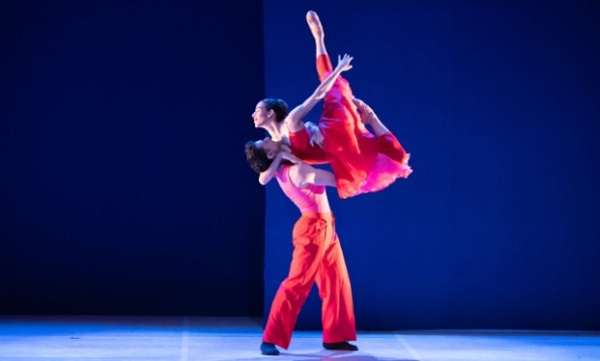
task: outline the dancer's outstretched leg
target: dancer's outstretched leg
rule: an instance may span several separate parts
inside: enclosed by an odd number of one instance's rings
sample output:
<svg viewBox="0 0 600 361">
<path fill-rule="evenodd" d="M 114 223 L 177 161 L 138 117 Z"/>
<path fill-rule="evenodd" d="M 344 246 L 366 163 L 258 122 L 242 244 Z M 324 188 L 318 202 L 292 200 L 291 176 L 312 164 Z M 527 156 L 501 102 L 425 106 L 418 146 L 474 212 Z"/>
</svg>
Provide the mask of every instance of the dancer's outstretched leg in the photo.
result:
<svg viewBox="0 0 600 361">
<path fill-rule="evenodd" d="M 317 72 L 318 72 L 320 81 L 323 81 L 333 69 L 330 59 L 327 52 L 324 40 L 325 34 L 323 27 L 317 13 L 311 10 L 307 12 L 306 17 L 307 22 L 315 42 L 316 58 Z"/>
<path fill-rule="evenodd" d="M 323 111 L 318 124 L 323 136 L 323 149 L 336 177 L 338 194 L 343 198 L 356 194 L 367 176 L 375 161 L 376 148 L 362 142 L 363 138 L 373 137 L 366 129 L 352 101 L 353 97 L 349 82 L 340 75 L 327 93 L 323 102 Z M 306 15 L 307 22 L 315 42 L 317 71 L 322 82 L 333 70 L 324 42 L 325 32 L 318 15 L 313 11 L 309 11 Z M 365 149 L 365 146 L 370 147 L 373 151 Z"/>
<path fill-rule="evenodd" d="M 311 139 L 311 131 L 307 128 L 298 131 L 289 133 L 289 137 L 293 152 L 297 157 L 310 164 L 321 164 L 329 162 L 323 149 L 316 145 L 312 144 Z M 333 68 L 326 49 L 324 41 L 324 31 L 318 15 L 312 10 L 307 12 L 306 19 L 315 42 L 316 56 L 316 66 L 320 81 L 323 81 L 333 70 Z"/>
<path fill-rule="evenodd" d="M 325 33 L 319 18 L 316 12 L 309 10 L 306 15 L 306 20 L 308 24 L 312 34 L 315 41 L 316 51 L 316 57 L 319 57 L 321 55 L 327 55 L 327 51 L 325 46 L 324 39 Z"/>
<path fill-rule="evenodd" d="M 340 198 L 352 197 L 363 193 L 381 190 L 394 182 L 396 178 L 401 177 L 405 178 L 411 171 L 407 164 L 408 155 L 394 136 L 371 110 L 372 116 L 366 118 L 366 123 L 372 126 L 375 136 L 367 130 L 355 103 L 349 82 L 340 75 L 330 90 L 325 96 L 322 115 L 319 121 L 319 127 L 323 136 L 323 149 L 327 160 L 330 164 L 336 179 L 337 190 Z M 318 15 L 313 11 L 309 11 L 306 16 L 307 23 L 315 41 L 317 70 L 321 81 L 333 70 L 324 42 L 325 33 Z M 292 142 L 294 148 L 294 139 L 290 138 Z"/>
<path fill-rule="evenodd" d="M 323 81 L 333 70 L 332 64 L 328 55 L 324 41 L 325 33 L 319 17 L 315 11 L 307 11 L 306 20 L 312 35 L 315 42 L 316 62 L 316 68 L 320 81 Z M 294 154 L 309 164 L 321 164 L 330 162 L 325 151 L 321 148 L 311 143 L 311 133 L 307 128 L 297 132 L 290 132 L 289 137 Z M 347 87 L 347 81 L 339 77 L 335 82 L 331 91 L 329 91 L 324 100 L 324 109 L 323 114 L 343 113 L 344 109 L 342 105 L 342 100 L 345 92 L 343 87 Z M 333 118 L 333 115 L 327 115 L 328 118 Z"/>
</svg>

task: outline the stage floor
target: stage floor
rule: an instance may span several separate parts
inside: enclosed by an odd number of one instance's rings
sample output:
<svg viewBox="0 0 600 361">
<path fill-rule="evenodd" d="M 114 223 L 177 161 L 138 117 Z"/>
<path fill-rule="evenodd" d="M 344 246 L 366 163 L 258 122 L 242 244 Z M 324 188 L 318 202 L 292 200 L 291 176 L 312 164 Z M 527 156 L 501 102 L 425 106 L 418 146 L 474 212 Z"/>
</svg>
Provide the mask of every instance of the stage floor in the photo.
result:
<svg viewBox="0 0 600 361">
<path fill-rule="evenodd" d="M 600 360 L 600 332 L 579 332 L 501 331 L 478 330 L 458 331 L 427 330 L 392 332 L 359 332 L 357 344 L 361 349 L 357 352 L 337 352 L 324 350 L 321 345 L 321 333 L 314 331 L 296 331 L 289 350 L 283 350 L 280 356 L 261 356 L 259 349 L 262 331 L 261 320 L 244 318 L 148 317 L 14 317 L 0 316 L 0 361 L 48 360 L 98 360 L 190 361 L 235 360 L 239 361 L 271 359 L 275 360 L 408 361 L 581 361 Z"/>
</svg>

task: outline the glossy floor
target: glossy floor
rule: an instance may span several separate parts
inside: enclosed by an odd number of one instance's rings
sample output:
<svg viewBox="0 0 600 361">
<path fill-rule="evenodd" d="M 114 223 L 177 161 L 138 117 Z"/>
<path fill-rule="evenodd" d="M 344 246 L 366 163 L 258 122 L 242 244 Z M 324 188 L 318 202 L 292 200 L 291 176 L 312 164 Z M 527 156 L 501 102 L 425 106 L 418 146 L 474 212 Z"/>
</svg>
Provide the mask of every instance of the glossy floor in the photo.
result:
<svg viewBox="0 0 600 361">
<path fill-rule="evenodd" d="M 268 360 L 395 361 L 576 361 L 600 360 L 600 333 L 567 331 L 563 332 L 470 330 L 466 331 L 437 331 L 360 332 L 356 343 L 361 349 L 357 352 L 338 352 L 323 350 L 319 331 L 296 331 L 289 350 L 281 350 L 280 356 L 262 356 L 259 351 L 262 330 L 260 320 L 245 318 L 144 317 L 0 317 L 0 361 L 57 360 L 134 360 L 157 361 Z"/>
</svg>

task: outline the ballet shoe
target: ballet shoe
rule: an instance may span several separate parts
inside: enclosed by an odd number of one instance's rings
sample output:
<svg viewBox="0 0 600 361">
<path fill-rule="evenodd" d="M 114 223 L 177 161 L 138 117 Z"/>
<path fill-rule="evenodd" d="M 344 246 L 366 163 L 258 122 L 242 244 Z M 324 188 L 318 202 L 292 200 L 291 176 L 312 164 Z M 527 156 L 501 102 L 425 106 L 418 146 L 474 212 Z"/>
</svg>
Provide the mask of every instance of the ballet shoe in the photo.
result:
<svg viewBox="0 0 600 361">
<path fill-rule="evenodd" d="M 315 38 L 319 38 L 323 36 L 324 34 L 323 28 L 321 23 L 319 17 L 315 11 L 311 10 L 307 12 L 306 17 L 307 22 L 311 31 L 311 32 Z"/>
</svg>

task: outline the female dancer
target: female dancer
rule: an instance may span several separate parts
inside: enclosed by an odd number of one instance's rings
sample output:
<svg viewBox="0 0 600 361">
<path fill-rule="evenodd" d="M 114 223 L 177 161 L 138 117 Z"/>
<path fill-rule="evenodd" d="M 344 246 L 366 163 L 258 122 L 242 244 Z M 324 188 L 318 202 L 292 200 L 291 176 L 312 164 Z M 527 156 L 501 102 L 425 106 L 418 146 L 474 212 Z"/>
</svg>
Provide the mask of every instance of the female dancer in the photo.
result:
<svg viewBox="0 0 600 361">
<path fill-rule="evenodd" d="M 409 156 L 393 134 L 383 124 L 370 107 L 363 102 L 354 98 L 348 81 L 341 76 L 342 71 L 350 70 L 352 57 L 346 55 L 338 60 L 338 65 L 334 70 L 324 45 L 324 31 L 318 15 L 310 10 L 307 14 L 307 21 L 315 41 L 317 69 L 321 83 L 310 97 L 301 104 L 288 113 L 287 105 L 283 100 L 268 98 L 259 102 L 253 115 L 255 126 L 267 130 L 272 140 L 281 144 L 285 150 L 288 143 L 293 154 L 307 163 L 316 164 L 329 163 L 336 178 L 336 186 L 340 198 L 346 198 L 369 192 L 374 192 L 386 188 L 398 178 L 406 178 L 413 171 L 408 164 Z M 307 129 L 301 120 L 324 97 L 324 102 L 322 115 L 319 121 L 318 128 L 322 137 L 314 129 Z M 261 184 L 266 184 L 274 175 L 276 168 L 270 167 L 258 177 Z M 375 134 L 370 133 L 364 125 L 369 123 Z M 322 144 L 322 150 L 313 143 Z"/>
</svg>

